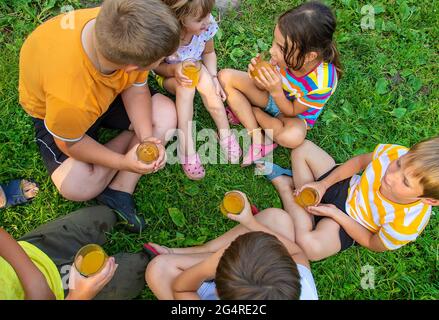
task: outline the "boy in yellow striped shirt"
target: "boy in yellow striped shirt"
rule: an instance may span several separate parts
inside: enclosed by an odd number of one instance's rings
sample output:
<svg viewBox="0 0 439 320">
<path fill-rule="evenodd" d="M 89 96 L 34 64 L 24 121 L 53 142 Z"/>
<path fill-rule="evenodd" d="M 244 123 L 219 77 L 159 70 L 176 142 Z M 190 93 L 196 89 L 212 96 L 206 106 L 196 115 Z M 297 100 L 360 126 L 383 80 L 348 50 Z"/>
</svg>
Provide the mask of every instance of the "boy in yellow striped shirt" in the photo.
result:
<svg viewBox="0 0 439 320">
<path fill-rule="evenodd" d="M 295 226 L 296 240 L 311 260 L 320 260 L 350 247 L 356 242 L 373 251 L 394 250 L 416 239 L 428 223 L 432 207 L 439 205 L 439 136 L 414 145 L 411 149 L 402 146 L 390 144 L 379 144 L 372 153 L 359 155 L 338 166 L 332 157 L 309 140 L 292 152 L 293 178 L 282 175 L 272 180 L 281 197 L 285 209 L 292 216 Z M 297 193 L 310 186 L 319 192 L 319 204 L 304 209 L 294 202 L 292 195 Z"/>
</svg>

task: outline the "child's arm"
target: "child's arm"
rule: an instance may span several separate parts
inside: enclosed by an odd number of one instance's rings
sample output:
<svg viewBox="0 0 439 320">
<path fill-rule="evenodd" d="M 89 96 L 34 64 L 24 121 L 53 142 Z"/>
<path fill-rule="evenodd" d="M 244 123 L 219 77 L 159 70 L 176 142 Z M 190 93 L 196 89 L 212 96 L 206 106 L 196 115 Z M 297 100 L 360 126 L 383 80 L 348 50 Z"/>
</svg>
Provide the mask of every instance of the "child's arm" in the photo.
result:
<svg viewBox="0 0 439 320">
<path fill-rule="evenodd" d="M 175 81 L 176 79 L 178 85 L 183 86 L 191 86 L 192 84 L 192 80 L 190 79 L 182 73 L 182 63 L 170 64 L 163 62 L 155 69 L 154 70 L 156 73 L 166 78 L 175 78 Z"/>
<path fill-rule="evenodd" d="M 364 170 L 369 164 L 373 158 L 373 153 L 369 153 L 356 156 L 347 161 L 338 167 L 330 174 L 323 180 L 314 182 L 308 183 L 296 190 L 296 194 L 302 190 L 307 187 L 311 187 L 317 190 L 320 197 L 319 202 L 327 190 L 327 189 L 338 182 L 351 177 L 356 174 Z"/>
<path fill-rule="evenodd" d="M 315 215 L 321 216 L 325 216 L 333 219 L 348 233 L 351 238 L 364 247 L 368 248 L 370 250 L 378 252 L 382 252 L 388 250 L 384 245 L 379 237 L 378 233 L 374 234 L 365 228 L 360 224 L 350 217 L 333 205 L 323 204 L 313 207 L 309 207 L 307 208 L 309 212 Z"/>
<path fill-rule="evenodd" d="M 292 257 L 295 262 L 305 266 L 309 267 L 309 261 L 303 251 L 296 243 L 285 237 L 273 231 L 265 226 L 255 219 L 250 211 L 251 218 L 249 215 L 246 219 L 248 221 L 242 221 L 240 217 L 243 213 L 238 216 L 237 215 L 229 214 L 228 217 L 233 220 L 238 221 L 251 231 L 261 231 L 273 235 L 279 239 L 287 249 L 289 253 Z"/>
<path fill-rule="evenodd" d="M 258 87 L 267 91 L 270 93 L 279 109 L 285 116 L 289 117 L 293 117 L 304 112 L 310 108 L 296 100 L 292 101 L 288 100 L 285 95 L 283 91 L 282 84 L 282 79 L 280 73 L 272 69 L 268 69 L 263 67 L 260 72 L 259 76 L 255 77 L 254 80 Z"/>
<path fill-rule="evenodd" d="M 0 227 L 0 256 L 10 264 L 16 273 L 24 290 L 25 295 L 25 299 L 36 300 L 53 300 L 55 297 L 48 284 L 46 279 L 39 269 L 34 264 L 19 244 L 4 230 Z"/>
<path fill-rule="evenodd" d="M 171 64 L 164 62 L 162 62 L 158 67 L 154 69 L 154 73 L 155 71 L 157 74 L 162 76 L 166 78 L 171 78 L 175 76 L 176 66 L 177 68 L 178 64 Z"/>
<path fill-rule="evenodd" d="M 108 168 L 112 168 L 118 170 L 135 172 L 140 174 L 151 173 L 154 169 L 154 164 L 147 165 L 137 160 L 137 157 L 135 152 L 136 148 L 135 146 L 125 155 L 115 152 L 86 135 L 78 142 L 65 142 L 54 137 L 55 142 L 59 149 L 68 156 L 80 161 L 87 163 L 100 165 Z"/>
<path fill-rule="evenodd" d="M 290 254 L 294 256 L 303 252 L 303 251 L 297 244 L 293 242 L 289 239 L 275 232 L 267 227 L 256 220 L 251 211 L 249 202 L 245 194 L 241 192 L 237 191 L 244 197 L 245 201 L 245 206 L 243 210 L 239 215 L 233 214 L 229 214 L 226 216 L 230 219 L 238 222 L 251 231 L 260 231 L 268 233 L 278 238 L 285 246 Z"/>
<path fill-rule="evenodd" d="M 204 260 L 190 268 L 183 271 L 176 279 L 173 284 L 173 292 L 175 300 L 199 300 L 200 298 L 197 292 L 201 285 L 204 281 L 213 279 L 215 278 L 216 270 L 218 263 L 224 252 L 225 248 L 224 248 L 212 254 Z"/>
<path fill-rule="evenodd" d="M 216 90 L 217 95 L 220 96 L 223 101 L 227 100 L 226 99 L 226 95 L 218 79 L 217 74 L 217 56 L 214 47 L 214 41 L 215 40 L 211 39 L 210 40 L 206 42 L 205 50 L 204 51 L 202 57 L 203 62 L 207 69 L 209 73 L 213 78 L 214 83 Z"/>
<path fill-rule="evenodd" d="M 136 134 L 139 141 L 143 141 L 148 138 L 153 136 L 152 121 L 152 103 L 151 94 L 149 89 L 146 85 L 144 86 L 132 86 L 121 93 L 122 99 L 129 118 L 132 126 Z"/>
</svg>

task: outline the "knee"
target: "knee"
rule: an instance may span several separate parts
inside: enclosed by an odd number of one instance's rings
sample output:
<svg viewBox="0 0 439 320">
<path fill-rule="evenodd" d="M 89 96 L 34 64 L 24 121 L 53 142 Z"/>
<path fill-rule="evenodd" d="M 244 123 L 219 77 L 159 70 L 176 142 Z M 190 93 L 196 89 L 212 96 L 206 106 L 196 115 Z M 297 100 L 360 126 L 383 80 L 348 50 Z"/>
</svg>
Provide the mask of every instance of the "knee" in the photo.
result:
<svg viewBox="0 0 439 320">
<path fill-rule="evenodd" d="M 301 146 L 304 142 L 306 135 L 306 131 L 302 130 L 302 128 L 292 127 L 290 128 L 286 128 L 282 129 L 279 133 L 275 134 L 275 138 L 277 143 L 282 146 L 287 148 L 294 149 L 295 149 Z"/>
<path fill-rule="evenodd" d="M 235 70 L 231 69 L 222 69 L 218 74 L 218 79 L 220 82 L 225 91 L 232 83 L 233 77 L 233 74 Z"/>
<path fill-rule="evenodd" d="M 302 158 L 306 156 L 309 152 L 310 147 L 312 144 L 313 143 L 308 140 L 304 140 L 303 142 L 291 151 L 291 158 L 293 159 Z"/>
<path fill-rule="evenodd" d="M 167 261 L 166 256 L 160 256 L 162 255 L 158 256 L 157 256 L 149 262 L 145 271 L 145 280 L 147 283 L 149 287 L 154 287 L 155 284 L 164 276 L 164 272 L 166 271 L 169 266 L 167 266 Z"/>
<path fill-rule="evenodd" d="M 256 219 L 260 222 L 273 227 L 277 226 L 281 226 L 287 228 L 292 228 L 294 227 L 293 222 L 291 218 L 287 212 L 282 209 L 276 208 L 271 208 L 261 211 L 257 216 L 256 214 Z"/>
<path fill-rule="evenodd" d="M 74 190 L 67 188 L 61 186 L 58 190 L 62 197 L 68 200 L 77 202 L 81 202 L 88 201 L 93 199 L 97 196 L 104 190 L 105 186 L 102 187 L 102 188 L 91 190 L 86 187 L 85 186 L 86 183 L 84 183 L 84 187 L 80 189 L 79 188 Z"/>
</svg>

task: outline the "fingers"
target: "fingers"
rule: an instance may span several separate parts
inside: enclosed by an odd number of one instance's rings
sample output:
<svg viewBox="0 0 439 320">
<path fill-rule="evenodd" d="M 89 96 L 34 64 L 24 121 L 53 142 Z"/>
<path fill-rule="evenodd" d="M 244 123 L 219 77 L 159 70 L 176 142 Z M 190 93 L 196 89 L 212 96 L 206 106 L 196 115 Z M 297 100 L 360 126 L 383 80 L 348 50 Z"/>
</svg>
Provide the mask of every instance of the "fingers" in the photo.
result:
<svg viewBox="0 0 439 320">
<path fill-rule="evenodd" d="M 222 89 L 221 88 L 220 95 L 220 96 L 223 102 L 225 102 L 227 100 L 227 96 L 224 90 Z"/>
<path fill-rule="evenodd" d="M 238 222 L 240 222 L 239 215 L 233 214 L 229 214 L 231 213 L 227 214 L 227 217 L 231 220 Z"/>
<path fill-rule="evenodd" d="M 152 247 L 160 254 L 170 254 L 173 252 L 170 249 L 164 246 L 159 245 L 154 243 L 149 242 L 148 244 Z"/>
<path fill-rule="evenodd" d="M 108 258 L 103 269 L 97 274 L 90 277 L 87 279 L 93 279 L 97 285 L 104 283 L 108 283 L 110 277 L 110 280 L 114 274 L 116 266 L 114 257 L 109 257 L 111 258 Z"/>
</svg>

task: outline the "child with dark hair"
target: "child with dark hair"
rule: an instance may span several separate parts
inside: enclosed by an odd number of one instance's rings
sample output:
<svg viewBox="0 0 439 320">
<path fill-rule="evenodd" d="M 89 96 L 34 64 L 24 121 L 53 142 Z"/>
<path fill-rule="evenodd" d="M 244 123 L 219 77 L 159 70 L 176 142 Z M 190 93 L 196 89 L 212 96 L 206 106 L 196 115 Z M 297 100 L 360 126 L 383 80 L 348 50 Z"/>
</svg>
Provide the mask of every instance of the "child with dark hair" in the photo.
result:
<svg viewBox="0 0 439 320">
<path fill-rule="evenodd" d="M 208 300 L 217 299 L 292 300 L 313 300 L 318 299 L 317 292 L 307 257 L 295 243 L 294 232 L 294 226 L 291 219 L 283 210 L 274 208 L 266 209 L 254 217 L 246 198 L 245 208 L 240 215 L 228 214 L 229 218 L 241 224 L 221 236 L 201 246 L 186 248 L 169 248 L 151 243 L 144 245 L 151 254 L 154 250 L 157 255 L 148 266 L 146 272 L 146 280 L 150 288 L 159 299 L 199 299 Z"/>
<path fill-rule="evenodd" d="M 252 60 L 248 68 L 248 74 L 242 71 L 228 69 L 222 70 L 219 74 L 219 79 L 227 95 L 227 99 L 231 109 L 227 109 L 230 121 L 235 124 L 242 122 L 253 141 L 247 153 L 242 162 L 243 166 L 249 165 L 273 151 L 278 144 L 288 148 L 295 148 L 302 144 L 305 139 L 308 130 L 312 128 L 327 102 L 336 89 L 338 79 L 341 75 L 341 67 L 338 53 L 333 40 L 333 35 L 336 29 L 336 23 L 335 16 L 327 6 L 318 2 L 308 2 L 288 11 L 281 15 L 275 28 L 273 43 L 269 51 L 271 58 L 268 66 L 256 69 L 259 57 Z M 264 143 L 264 136 L 262 130 L 273 141 L 269 143 Z"/>
</svg>

